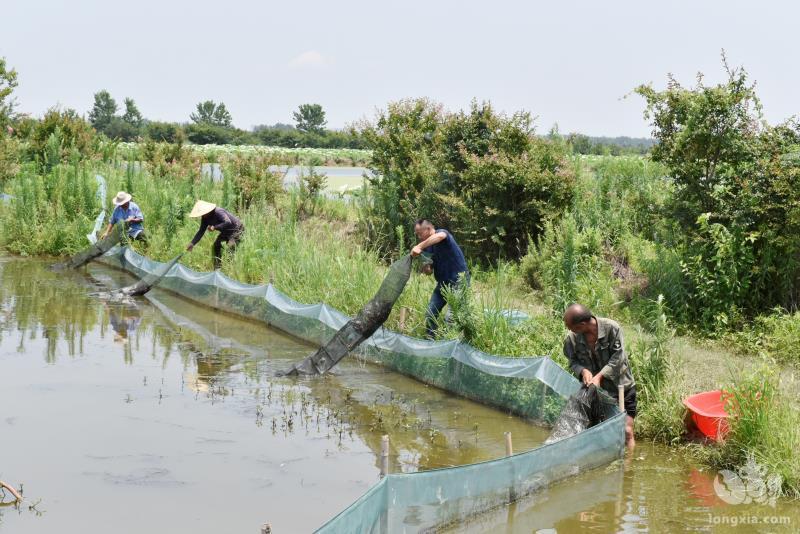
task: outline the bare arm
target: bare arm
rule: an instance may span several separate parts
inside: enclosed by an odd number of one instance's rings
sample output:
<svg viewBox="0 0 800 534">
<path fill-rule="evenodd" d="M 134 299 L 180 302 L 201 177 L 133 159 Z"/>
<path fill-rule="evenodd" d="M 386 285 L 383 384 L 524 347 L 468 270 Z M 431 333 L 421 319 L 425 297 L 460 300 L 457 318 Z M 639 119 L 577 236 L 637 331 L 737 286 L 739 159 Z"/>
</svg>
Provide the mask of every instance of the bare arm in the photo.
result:
<svg viewBox="0 0 800 534">
<path fill-rule="evenodd" d="M 415 257 L 420 255 L 423 250 L 444 240 L 448 235 L 444 232 L 437 232 L 432 235 L 426 239 L 419 243 L 412 249 L 411 254 Z"/>
<path fill-rule="evenodd" d="M 207 221 L 201 218 L 201 222 L 200 227 L 198 231 L 193 238 L 187 247 L 187 251 L 191 251 L 196 244 L 201 240 L 205 232 L 209 225 L 208 225 Z"/>
<path fill-rule="evenodd" d="M 565 338 L 563 352 L 568 361 L 570 368 L 575 376 L 581 380 L 586 386 L 592 381 L 593 377 L 591 371 L 585 368 L 579 361 L 576 355 L 574 346 L 570 337 Z"/>
</svg>

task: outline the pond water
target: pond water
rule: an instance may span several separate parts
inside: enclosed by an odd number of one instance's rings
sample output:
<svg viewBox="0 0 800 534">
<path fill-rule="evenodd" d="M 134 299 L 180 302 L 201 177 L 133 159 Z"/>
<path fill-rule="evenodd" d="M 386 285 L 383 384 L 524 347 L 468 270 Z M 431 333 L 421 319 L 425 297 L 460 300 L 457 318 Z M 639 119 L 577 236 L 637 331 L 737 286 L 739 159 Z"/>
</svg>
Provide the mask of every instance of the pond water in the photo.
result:
<svg viewBox="0 0 800 534">
<path fill-rule="evenodd" d="M 547 430 L 379 368 L 346 359 L 329 377 L 310 379 L 275 378 L 273 374 L 310 353 L 314 348 L 263 326 L 199 307 L 156 289 L 146 297 L 123 303 L 106 301 L 96 293 L 132 283 L 130 276 L 95 264 L 82 271 L 54 274 L 44 261 L 0 257 L 0 479 L 24 489 L 25 505 L 17 507 L 0 506 L 0 533 L 256 532 L 267 521 L 277 533 L 312 531 L 354 501 L 379 479 L 380 435 L 391 435 L 391 471 L 408 472 L 479 461 L 504 455 L 504 431 L 512 431 L 516 451 L 534 448 L 546 438 Z M 797 502 L 729 504 L 742 496 L 715 489 L 716 472 L 696 466 L 677 450 L 641 442 L 624 461 L 563 482 L 533 496 L 455 527 L 454 532 L 687 532 L 798 532 L 800 519 Z"/>
<path fill-rule="evenodd" d="M 23 489 L 26 502 L 22 507 L 0 507 L 0 533 L 76 532 L 256 532 L 267 521 L 276 532 L 306 532 L 318 527 L 359 497 L 379 478 L 380 435 L 391 435 L 390 469 L 398 473 L 492 459 L 504 454 L 503 431 L 512 432 L 517 450 L 533 448 L 545 439 L 547 430 L 378 367 L 345 360 L 330 377 L 302 380 L 273 377 L 275 372 L 306 356 L 314 348 L 260 325 L 215 312 L 154 289 L 146 298 L 125 303 L 111 302 L 91 294 L 132 283 L 129 276 L 95 264 L 80 272 L 52 273 L 42 261 L 0 257 L 0 479 Z"/>
</svg>

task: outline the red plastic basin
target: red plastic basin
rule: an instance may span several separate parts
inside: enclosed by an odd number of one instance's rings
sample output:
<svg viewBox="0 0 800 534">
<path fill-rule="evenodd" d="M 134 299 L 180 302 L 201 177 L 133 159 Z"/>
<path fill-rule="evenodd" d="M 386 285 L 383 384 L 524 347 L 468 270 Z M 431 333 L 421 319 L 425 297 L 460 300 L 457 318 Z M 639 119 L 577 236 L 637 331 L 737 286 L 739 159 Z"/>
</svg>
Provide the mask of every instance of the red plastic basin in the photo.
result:
<svg viewBox="0 0 800 534">
<path fill-rule="evenodd" d="M 722 441 L 729 430 L 728 420 L 729 414 L 724 410 L 725 396 L 721 390 L 714 390 L 693 395 L 683 400 L 684 404 L 690 412 L 691 418 L 697 428 L 706 436 L 717 441 Z"/>
</svg>

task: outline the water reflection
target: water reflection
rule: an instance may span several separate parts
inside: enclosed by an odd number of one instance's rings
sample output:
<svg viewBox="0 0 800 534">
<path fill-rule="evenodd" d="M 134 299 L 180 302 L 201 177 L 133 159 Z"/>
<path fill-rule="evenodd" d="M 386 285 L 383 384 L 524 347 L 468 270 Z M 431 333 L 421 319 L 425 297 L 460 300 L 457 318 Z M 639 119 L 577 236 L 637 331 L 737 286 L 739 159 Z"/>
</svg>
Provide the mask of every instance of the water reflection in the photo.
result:
<svg viewBox="0 0 800 534">
<path fill-rule="evenodd" d="M 729 533 L 750 531 L 769 532 L 797 532 L 800 516 L 795 503 L 787 500 L 778 501 L 775 507 L 760 505 L 728 505 L 716 495 L 713 483 L 716 471 L 697 467 L 679 450 L 644 442 L 637 444 L 636 456 L 563 482 L 513 504 L 483 515 L 467 523 L 454 528 L 453 532 L 485 533 L 504 532 L 570 533 L 575 532 L 718 532 Z M 762 521 L 782 521 L 782 524 L 745 524 L 743 519 Z"/>
</svg>

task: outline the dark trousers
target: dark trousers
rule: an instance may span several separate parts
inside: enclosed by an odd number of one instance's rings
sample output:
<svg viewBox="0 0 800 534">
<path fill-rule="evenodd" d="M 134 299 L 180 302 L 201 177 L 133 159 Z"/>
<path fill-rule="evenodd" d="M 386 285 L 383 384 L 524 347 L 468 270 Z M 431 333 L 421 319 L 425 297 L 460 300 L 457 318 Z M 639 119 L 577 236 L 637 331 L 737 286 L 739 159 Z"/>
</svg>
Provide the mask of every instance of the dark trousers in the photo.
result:
<svg viewBox="0 0 800 534">
<path fill-rule="evenodd" d="M 426 332 L 428 338 L 433 338 L 436 330 L 437 320 L 442 310 L 447 303 L 442 291 L 446 287 L 456 291 L 460 286 L 460 282 L 438 282 L 431 296 L 426 313 Z M 465 283 L 469 286 L 469 274 L 464 279 Z"/>
<path fill-rule="evenodd" d="M 220 269 L 222 256 L 222 244 L 226 242 L 228 251 L 233 252 L 241 239 L 244 230 L 243 226 L 242 228 L 230 233 L 221 233 L 216 239 L 213 245 L 212 256 L 213 254 L 213 264 L 215 270 Z"/>
</svg>

